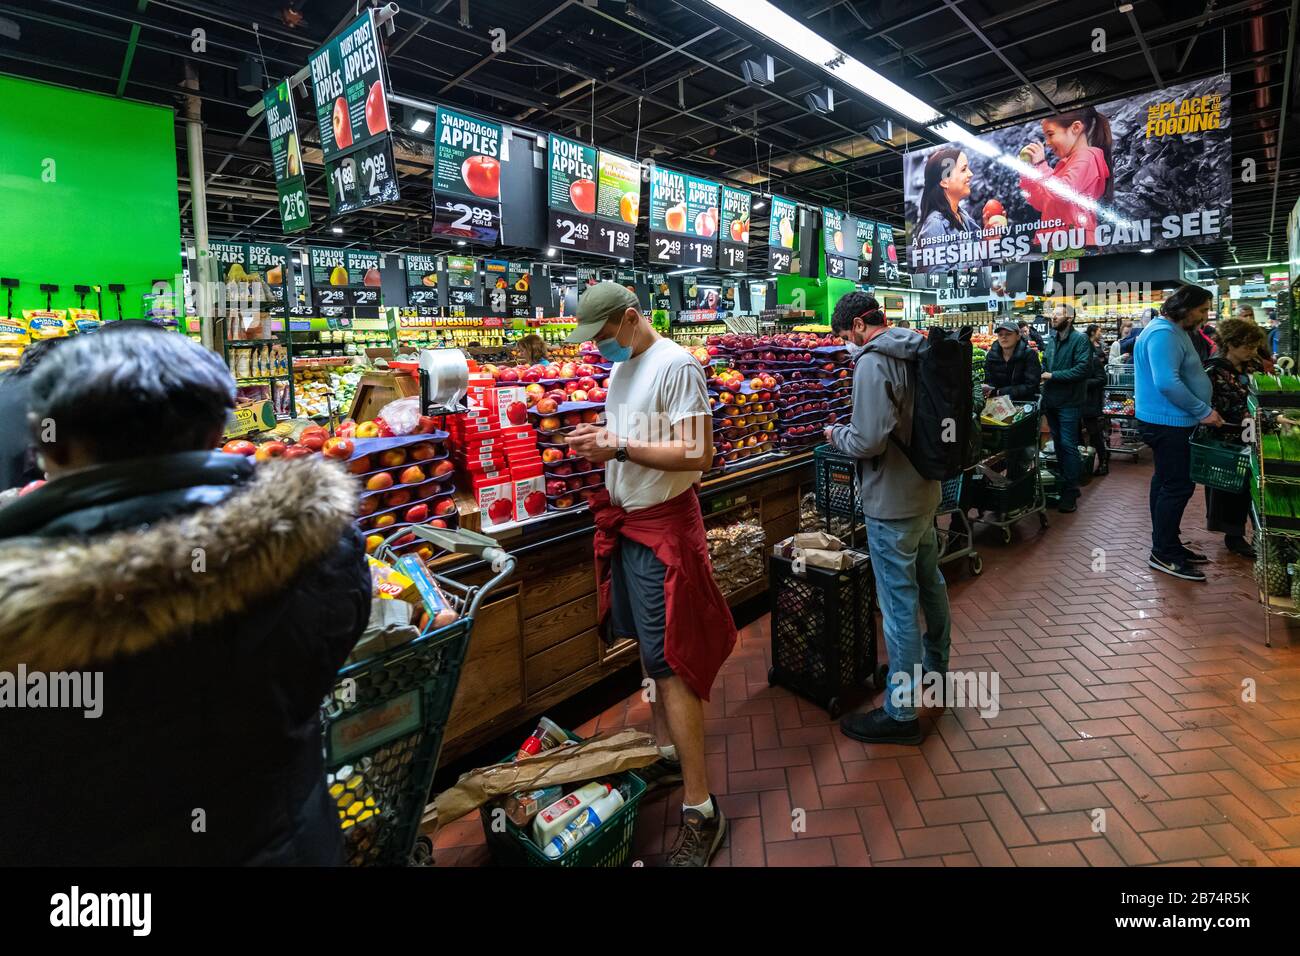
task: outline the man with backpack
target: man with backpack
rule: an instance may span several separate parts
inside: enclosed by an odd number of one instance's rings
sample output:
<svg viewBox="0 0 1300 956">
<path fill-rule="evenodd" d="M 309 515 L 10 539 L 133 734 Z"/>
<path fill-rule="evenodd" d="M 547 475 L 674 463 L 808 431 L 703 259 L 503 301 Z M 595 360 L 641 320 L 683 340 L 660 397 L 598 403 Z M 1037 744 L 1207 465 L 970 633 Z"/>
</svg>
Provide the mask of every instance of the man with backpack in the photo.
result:
<svg viewBox="0 0 1300 956">
<path fill-rule="evenodd" d="M 1055 308 L 1052 318 L 1053 334 L 1048 338 L 1044 354 L 1042 380 L 1042 410 L 1046 414 L 1051 431 L 1060 475 L 1059 511 L 1065 513 L 1077 511 L 1078 483 L 1082 463 L 1078 448 L 1083 407 L 1086 399 L 1087 381 L 1093 359 L 1093 350 L 1086 336 L 1074 328 L 1075 309 L 1063 303 Z"/>
<path fill-rule="evenodd" d="M 941 498 L 940 481 L 922 476 L 908 454 L 918 445 L 913 427 L 920 358 L 927 339 L 915 331 L 886 327 L 885 316 L 875 297 L 855 291 L 839 299 L 832 316 L 832 331 L 857 348 L 854 360 L 851 424 L 827 427 L 825 440 L 838 451 L 858 460 L 858 483 L 891 671 L 883 708 L 846 716 L 840 723 L 843 734 L 866 743 L 920 744 L 922 734 L 913 701 L 915 667 L 942 678 L 948 667 L 951 621 L 946 585 L 939 571 L 934 516 Z M 968 358 L 965 382 L 967 414 L 972 400 Z M 924 612 L 926 629 L 923 635 L 918 628 L 918 609 Z"/>
</svg>

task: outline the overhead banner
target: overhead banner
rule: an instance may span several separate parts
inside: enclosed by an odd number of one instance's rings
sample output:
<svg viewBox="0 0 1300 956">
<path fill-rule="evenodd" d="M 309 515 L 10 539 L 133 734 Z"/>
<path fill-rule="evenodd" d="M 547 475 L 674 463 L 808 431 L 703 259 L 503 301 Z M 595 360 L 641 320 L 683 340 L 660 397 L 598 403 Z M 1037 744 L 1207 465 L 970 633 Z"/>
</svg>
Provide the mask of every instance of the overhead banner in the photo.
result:
<svg viewBox="0 0 1300 956">
<path fill-rule="evenodd" d="M 445 300 L 440 283 L 437 257 L 431 255 L 407 253 L 405 257 L 405 267 L 407 298 L 407 306 L 429 309 L 445 305 Z"/>
<path fill-rule="evenodd" d="M 263 94 L 263 101 L 278 196 L 278 202 L 283 231 L 290 234 L 310 227 L 310 213 L 296 120 L 296 111 L 292 92 L 288 80 L 284 80 Z"/>
<path fill-rule="evenodd" d="M 595 229 L 588 251 L 593 253 L 631 259 L 633 254 L 635 231 L 638 219 L 641 187 L 641 164 L 635 160 L 601 149 L 598 158 L 598 187 Z"/>
<path fill-rule="evenodd" d="M 501 123 L 465 114 L 440 106 L 437 110 L 434 157 L 433 185 L 434 233 L 463 239 L 485 245 L 497 245 L 500 235 L 501 202 L 500 189 L 504 131 Z"/>
<path fill-rule="evenodd" d="M 227 304 L 236 309 L 241 306 L 275 315 L 284 315 L 286 287 L 291 271 L 289 249 L 286 245 L 226 242 L 217 240 L 209 243 L 209 256 L 217 265 L 218 278 L 227 285 L 236 287 L 227 294 Z"/>
<path fill-rule="evenodd" d="M 910 272 L 945 271 L 987 265 L 995 261 L 1026 261 L 1219 242 L 1231 237 L 1232 145 L 1230 127 L 1230 83 L 1228 77 L 1215 77 L 1062 113 L 988 133 L 964 143 L 948 143 L 904 156 L 904 186 Z"/>
<path fill-rule="evenodd" d="M 716 266 L 720 184 L 655 165 L 651 171 L 649 225 L 649 259 L 651 264 L 711 268 Z"/>
<path fill-rule="evenodd" d="M 875 234 L 876 224 L 871 220 L 859 218 L 856 222 L 856 235 L 855 239 L 859 260 L 859 280 L 868 280 L 871 276 L 875 261 Z"/>
<path fill-rule="evenodd" d="M 531 314 L 531 263 L 512 261 L 508 263 L 507 278 L 507 313 L 510 318 L 528 318 Z"/>
<path fill-rule="evenodd" d="M 770 220 L 768 238 L 769 271 L 776 275 L 793 275 L 799 272 L 798 206 L 795 202 L 779 197 L 773 196 L 770 205 Z"/>
<path fill-rule="evenodd" d="M 863 220 L 830 207 L 822 207 L 823 238 L 828 276 L 856 282 L 869 276 L 872 258 L 873 242 L 864 235 Z M 866 221 L 868 234 L 872 226 L 871 221 Z"/>
<path fill-rule="evenodd" d="M 748 248 L 752 197 L 748 191 L 736 189 L 723 185 L 721 189 L 721 211 L 719 255 L 718 266 L 724 270 L 741 273 L 746 272 L 748 267 Z"/>
<path fill-rule="evenodd" d="M 339 216 L 359 209 L 398 200 L 399 194 L 387 105 L 386 67 L 372 8 L 308 58 L 332 215 Z"/>
<path fill-rule="evenodd" d="M 345 308 L 377 308 L 380 303 L 380 253 L 371 251 L 311 247 L 309 251 L 310 275 L 313 305 L 320 309 Z"/>
<path fill-rule="evenodd" d="M 893 227 L 880 222 L 877 226 L 878 234 L 877 246 L 878 252 L 877 260 L 878 266 L 876 273 L 882 282 L 895 283 L 900 281 L 899 260 Z"/>
</svg>

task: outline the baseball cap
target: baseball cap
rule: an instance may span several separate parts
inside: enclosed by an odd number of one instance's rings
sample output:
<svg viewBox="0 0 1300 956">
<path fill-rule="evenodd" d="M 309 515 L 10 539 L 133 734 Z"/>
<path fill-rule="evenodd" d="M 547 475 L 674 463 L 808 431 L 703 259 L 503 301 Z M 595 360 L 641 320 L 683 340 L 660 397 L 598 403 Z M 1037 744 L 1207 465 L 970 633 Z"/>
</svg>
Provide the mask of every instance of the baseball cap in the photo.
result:
<svg viewBox="0 0 1300 956">
<path fill-rule="evenodd" d="M 1017 321 L 1010 319 L 1004 319 L 996 323 L 995 331 L 1002 331 L 1004 330 L 1019 333 L 1019 325 Z"/>
<path fill-rule="evenodd" d="M 635 294 L 617 282 L 606 280 L 588 288 L 579 298 L 577 310 L 577 326 L 565 341 L 569 343 L 579 343 L 590 340 L 599 332 L 608 320 L 620 315 L 628 308 L 640 308 Z"/>
</svg>

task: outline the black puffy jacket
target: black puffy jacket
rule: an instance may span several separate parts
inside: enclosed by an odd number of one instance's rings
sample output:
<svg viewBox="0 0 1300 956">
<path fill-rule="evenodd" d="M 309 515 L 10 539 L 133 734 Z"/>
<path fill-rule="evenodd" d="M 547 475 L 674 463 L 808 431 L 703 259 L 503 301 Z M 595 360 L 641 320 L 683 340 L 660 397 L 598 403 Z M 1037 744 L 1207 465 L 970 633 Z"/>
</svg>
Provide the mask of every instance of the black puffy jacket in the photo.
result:
<svg viewBox="0 0 1300 956">
<path fill-rule="evenodd" d="M 6 674 L 97 672 L 102 675 L 91 718 L 80 709 L 1 709 L 0 763 L 17 804 L 0 817 L 0 864 L 126 865 L 335 864 L 343 851 L 337 813 L 326 793 L 319 706 L 369 619 L 371 584 L 362 540 L 354 525 L 356 482 L 335 463 L 315 458 L 259 463 L 215 451 L 130 460 L 71 473 L 0 507 L 0 696 Z"/>
<path fill-rule="evenodd" d="M 1107 381 L 1108 352 L 1102 345 L 1094 345 L 1092 362 L 1089 367 L 1084 405 L 1081 413 L 1083 418 L 1092 418 L 1101 416 L 1104 403 L 1104 392 Z"/>
<path fill-rule="evenodd" d="M 1017 402 L 1031 401 L 1038 395 L 1041 371 L 1037 350 L 1032 349 L 1022 337 L 1017 344 L 1009 362 L 1005 359 L 1001 345 L 994 341 L 985 356 L 985 384 L 991 387 L 994 395 L 1007 395 Z"/>
</svg>

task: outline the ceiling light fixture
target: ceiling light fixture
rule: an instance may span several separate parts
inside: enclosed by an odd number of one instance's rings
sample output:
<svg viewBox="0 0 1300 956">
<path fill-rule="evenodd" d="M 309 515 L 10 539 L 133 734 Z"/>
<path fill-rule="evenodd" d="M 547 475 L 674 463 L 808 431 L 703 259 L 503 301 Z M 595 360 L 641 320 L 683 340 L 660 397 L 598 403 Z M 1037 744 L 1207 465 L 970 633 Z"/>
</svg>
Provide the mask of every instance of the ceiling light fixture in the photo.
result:
<svg viewBox="0 0 1300 956">
<path fill-rule="evenodd" d="M 940 118 L 940 111 L 836 47 L 828 40 L 766 0 L 706 0 L 709 4 L 804 59 L 874 100 L 919 124 L 928 124 Z"/>
<path fill-rule="evenodd" d="M 462 247 L 466 245 L 467 244 L 465 240 L 461 239 L 456 241 L 456 245 Z"/>
<path fill-rule="evenodd" d="M 344 230 L 341 226 L 333 226 L 331 231 L 335 234 L 342 234 Z"/>
<path fill-rule="evenodd" d="M 1151 254 L 1155 252 L 1155 249 L 1150 247 L 1145 247 L 1138 250 L 1143 254 Z"/>
<path fill-rule="evenodd" d="M 556 250 L 553 246 L 547 249 L 546 255 L 549 257 L 554 257 L 556 254 Z"/>
<path fill-rule="evenodd" d="M 430 121 L 424 117 L 417 117 L 411 124 L 410 128 L 413 133 L 421 134 L 427 131 L 431 125 Z"/>
</svg>

